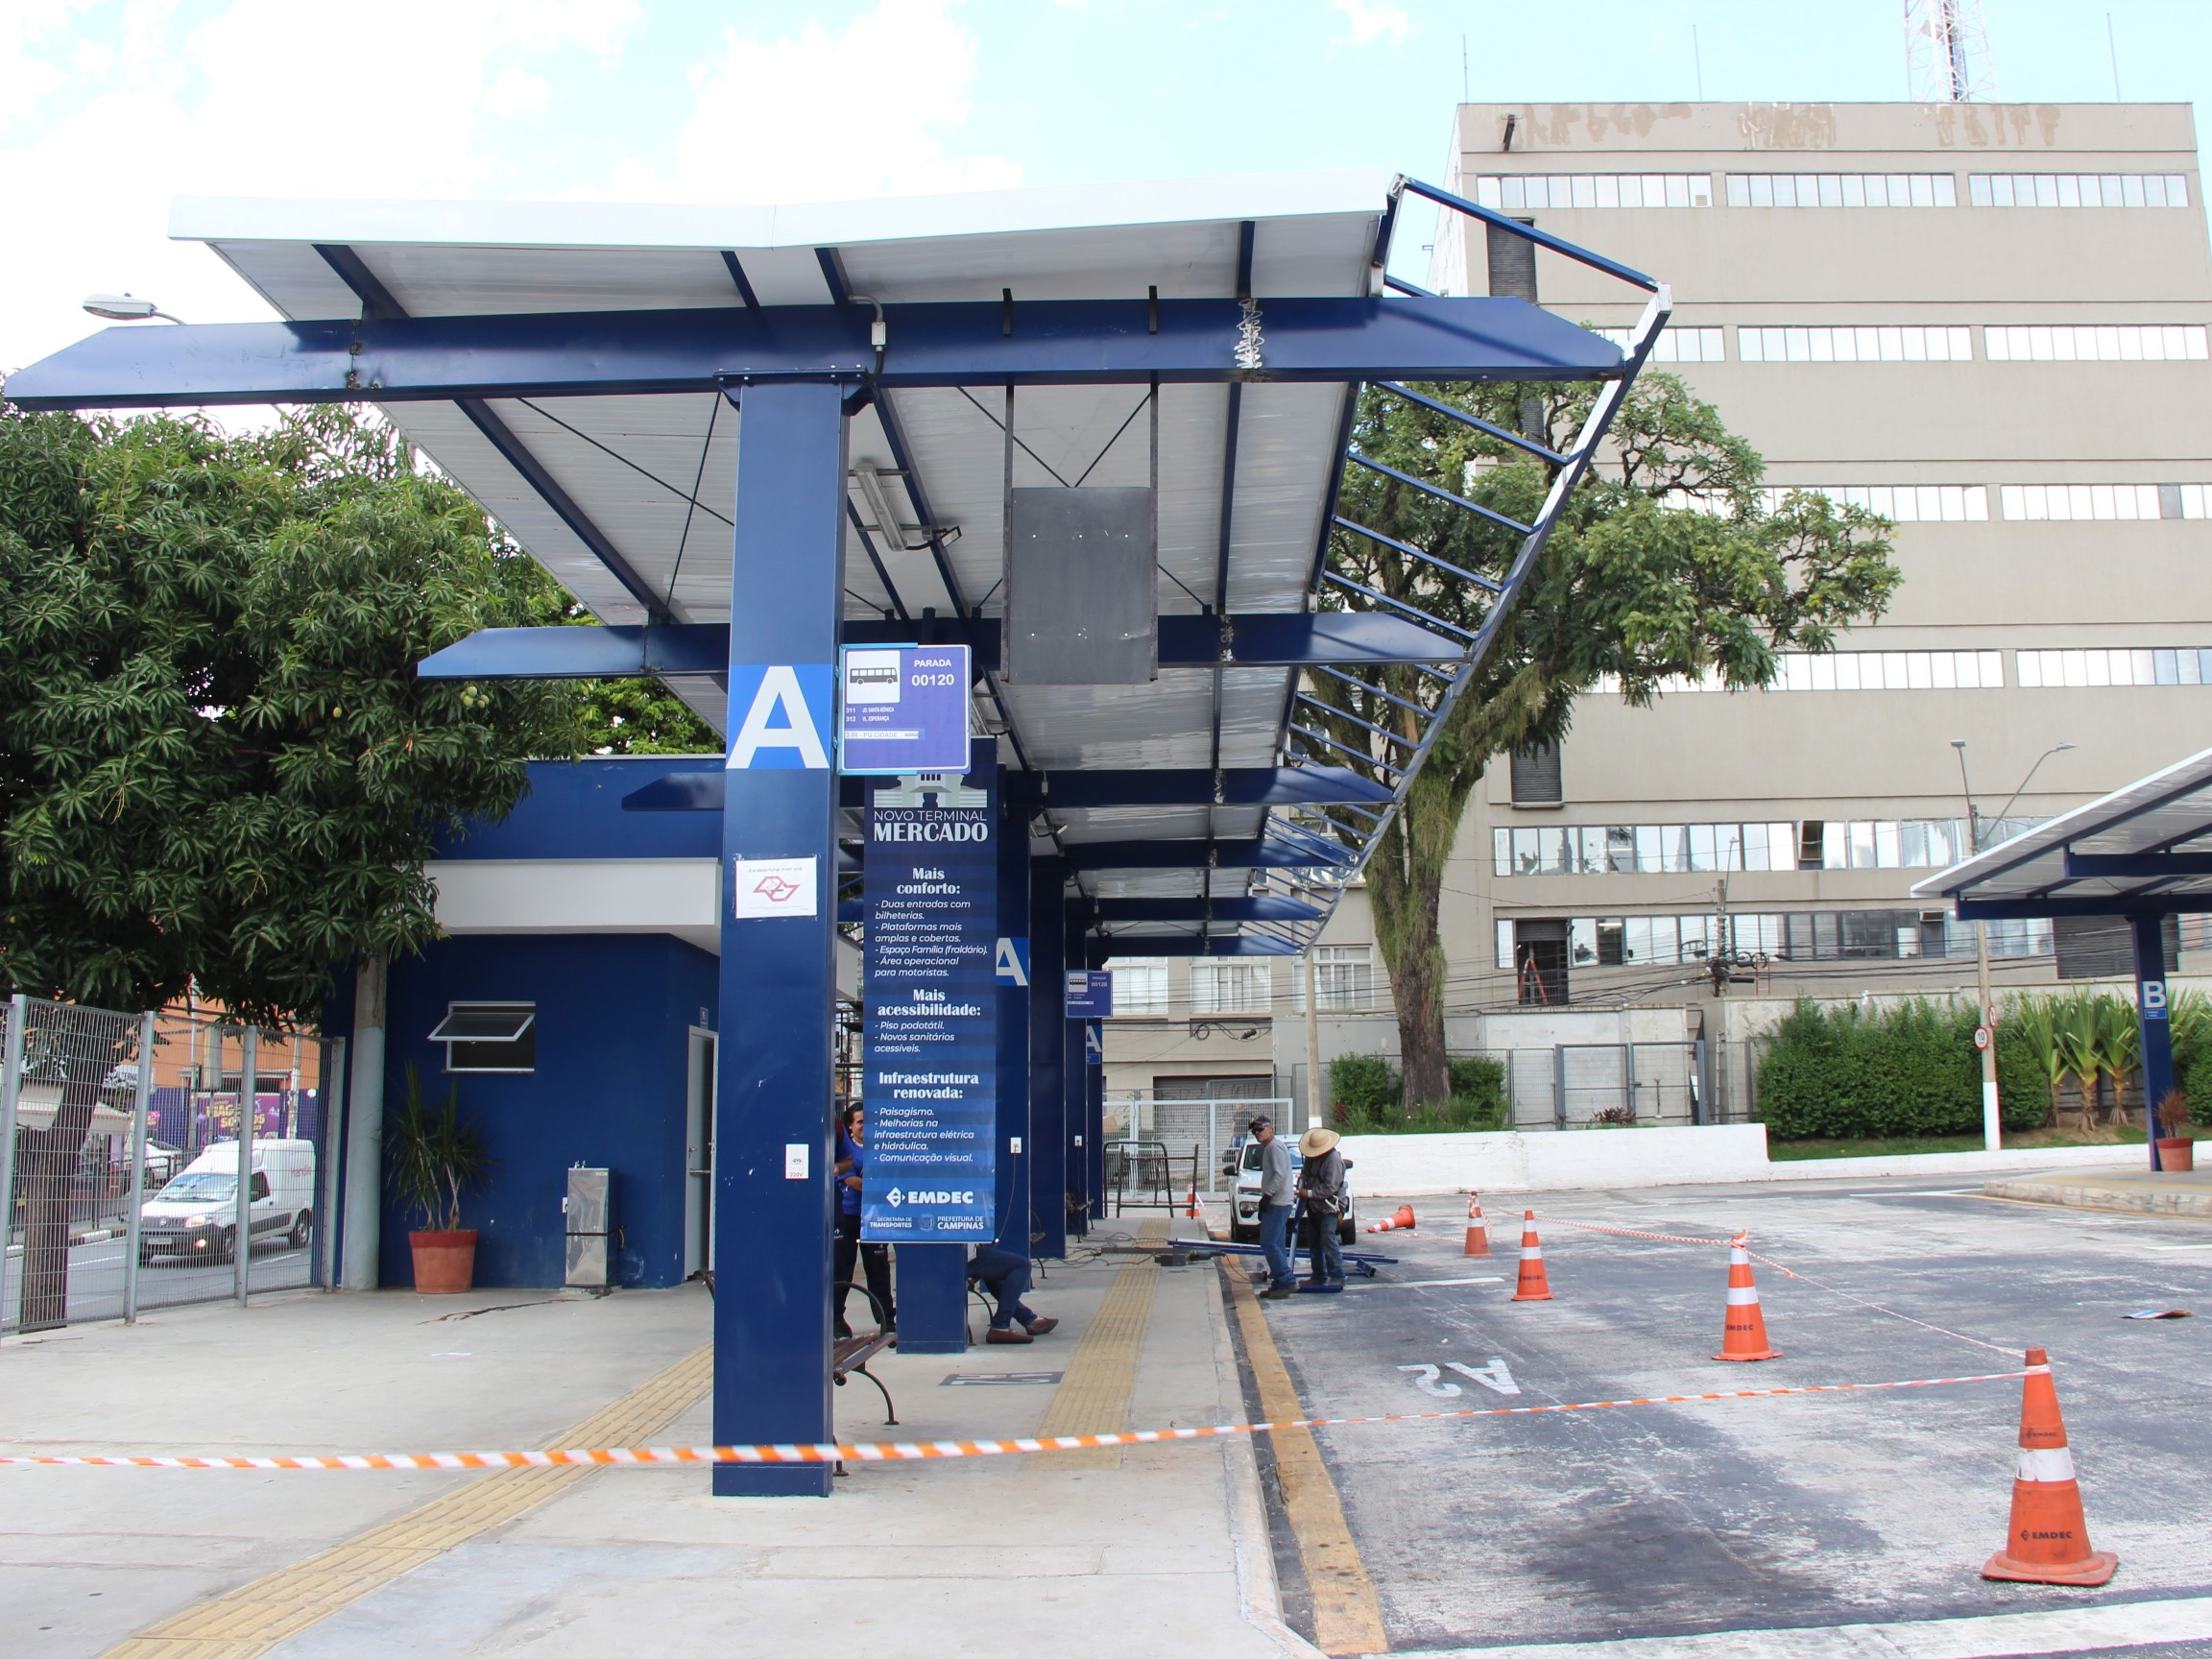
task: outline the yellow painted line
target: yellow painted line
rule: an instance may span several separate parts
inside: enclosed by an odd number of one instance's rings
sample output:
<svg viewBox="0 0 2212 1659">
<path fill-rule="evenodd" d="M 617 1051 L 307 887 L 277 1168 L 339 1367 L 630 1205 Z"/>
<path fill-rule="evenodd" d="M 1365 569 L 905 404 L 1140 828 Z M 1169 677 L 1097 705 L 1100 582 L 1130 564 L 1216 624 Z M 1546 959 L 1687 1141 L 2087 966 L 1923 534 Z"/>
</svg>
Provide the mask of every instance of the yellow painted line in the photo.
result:
<svg viewBox="0 0 2212 1659">
<path fill-rule="evenodd" d="M 1283 1425 L 1271 1436 L 1279 1491 L 1311 1594 L 1316 1645 L 1331 1655 L 1385 1653 L 1388 1644 L 1374 1585 L 1349 1531 L 1336 1488 L 1309 1428 L 1290 1426 L 1305 1413 L 1241 1262 L 1225 1259 L 1222 1266 L 1232 1295 L 1246 1358 L 1254 1375 L 1262 1417 Z"/>
<path fill-rule="evenodd" d="M 589 1465 L 514 1469 L 479 1479 L 411 1512 L 153 1625 L 108 1649 L 102 1659 L 256 1659 L 271 1648 L 436 1556 L 536 1507 L 592 1471 Z M 711 1348 L 703 1347 L 555 1439 L 555 1445 L 627 1445 L 639 1443 L 665 1427 L 708 1392 L 712 1379 Z"/>
<path fill-rule="evenodd" d="M 1069 1361 L 1037 1431 L 1038 1437 L 1119 1432 L 1126 1428 L 1138 1363 L 1158 1284 L 1159 1265 L 1147 1256 L 1121 1266 Z M 1044 1470 L 1119 1469 L 1122 1450 L 1115 1448 L 1036 1454 L 1031 1465 Z M 1138 1244 L 1164 1247 L 1168 1241 L 1169 1221 L 1155 1216 L 1141 1223 Z"/>
</svg>

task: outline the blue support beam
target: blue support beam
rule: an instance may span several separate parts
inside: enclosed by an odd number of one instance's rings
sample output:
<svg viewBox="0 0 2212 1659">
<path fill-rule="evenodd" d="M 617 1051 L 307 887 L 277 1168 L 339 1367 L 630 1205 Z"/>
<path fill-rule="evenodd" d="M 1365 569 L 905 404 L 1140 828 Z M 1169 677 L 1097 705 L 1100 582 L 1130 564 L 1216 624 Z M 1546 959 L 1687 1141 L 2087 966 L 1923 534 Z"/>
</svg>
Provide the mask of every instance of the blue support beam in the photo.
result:
<svg viewBox="0 0 2212 1659">
<path fill-rule="evenodd" d="M 728 629 L 717 624 L 671 624 L 656 626 L 504 628 L 483 630 L 431 655 L 417 665 L 418 678 L 447 680 L 605 678 L 718 674 L 727 661 Z M 1159 617 L 1161 667 L 1300 666 L 1433 663 L 1457 660 L 1460 644 L 1392 614 L 1332 612 L 1306 614 L 1173 615 Z M 847 619 L 840 624 L 840 641 L 846 645 L 967 643 L 984 664 L 998 662 L 1002 629 L 997 617 L 907 620 Z"/>
<path fill-rule="evenodd" d="M 2067 849 L 2062 854 L 2063 874 L 2067 879 L 2127 879 L 2152 882 L 2212 876 L 2212 852 L 2155 852 L 2121 854 L 2081 854 Z"/>
<path fill-rule="evenodd" d="M 1073 771 L 1010 774 L 1010 798 L 1021 807 L 1093 807 L 1125 805 L 1374 805 L 1388 801 L 1389 792 L 1346 769 L 1321 766 L 1231 769 L 1216 773 L 1195 769 Z M 639 811 L 722 810 L 720 768 L 670 772 L 624 798 L 624 809 Z M 840 804 L 855 810 L 864 805 L 864 779 L 852 777 L 840 780 Z"/>
<path fill-rule="evenodd" d="M 2130 917 L 2139 1015 L 2140 1056 L 2150 1169 L 2161 1170 L 2157 1142 L 2163 1131 L 2157 1106 L 2176 1086 L 2166 970 L 2163 917 L 2152 912 Z"/>
<path fill-rule="evenodd" d="M 1031 1195 L 1028 1147 L 1031 1030 L 1031 1007 L 1038 980 L 1038 967 L 1030 935 L 1032 864 L 1027 813 L 1004 807 L 998 863 L 1000 934 L 1019 943 L 1018 959 L 1027 962 L 1026 983 L 1018 983 L 1001 972 L 998 1007 L 997 1241 L 1000 1247 L 1026 1255 Z M 1001 769 L 1001 803 L 1012 774 Z"/>
<path fill-rule="evenodd" d="M 712 1432 L 717 1443 L 806 1442 L 833 1439 L 830 1306 L 832 1190 L 827 1140 L 832 1106 L 833 897 L 837 782 L 818 742 L 732 755 L 751 761 L 710 775 L 725 799 L 722 852 L 725 871 L 712 1218 L 719 1276 L 713 1312 Z M 842 388 L 819 383 L 755 387 L 746 392 L 734 508 L 731 685 L 759 688 L 730 714 L 733 733 L 778 684 L 818 686 L 824 707 L 806 712 L 826 725 L 842 596 L 847 452 Z M 735 918 L 733 859 L 815 858 L 815 914 Z M 825 1465 L 723 1465 L 711 1473 L 715 1495 L 829 1494 L 831 1471 Z M 767 723 L 790 731 L 797 713 L 786 702 Z"/>
<path fill-rule="evenodd" d="M 2065 917 L 2160 917 L 2170 914 L 2200 914 L 2212 912 L 2212 893 L 2080 897 L 2058 895 L 2033 896 L 2001 900 L 1975 900 L 1953 896 L 1953 911 L 1960 921 L 2039 919 Z"/>
<path fill-rule="evenodd" d="M 29 409 L 199 406 L 273 403 L 450 401 L 707 392 L 739 383 L 871 376 L 878 388 L 1171 383 L 1579 380 L 1619 375 L 1626 359 L 1605 339 L 1517 299 L 1423 298 L 1278 298 L 1262 302 L 1263 364 L 1238 361 L 1242 307 L 1234 300 L 1031 301 L 1020 307 L 1020 325 L 1008 333 L 998 302 L 904 303 L 884 307 L 889 341 L 878 374 L 868 306 L 821 305 L 341 320 L 107 329 L 10 375 L 8 399 Z"/>
<path fill-rule="evenodd" d="M 1063 1186 L 1060 1204 L 1063 1249 L 1068 1236 L 1087 1235 L 1094 1190 L 1090 1185 L 1087 1137 L 1088 1070 L 1085 1051 L 1085 1021 L 1066 1019 L 1066 974 L 1084 968 L 1082 932 L 1073 900 L 1063 897 L 1060 950 L 1051 985 L 1040 988 L 1062 1016 L 1061 1116 Z"/>
<path fill-rule="evenodd" d="M 1255 921 L 1309 922 L 1322 920 L 1323 912 L 1317 907 L 1296 900 L 1274 895 L 1250 896 L 1101 899 L 1094 906 L 1097 920 L 1104 923 L 1193 923 L 1202 922 L 1236 923 Z"/>
<path fill-rule="evenodd" d="M 1300 949 L 1287 940 L 1266 934 L 1238 934 L 1211 936 L 1133 934 L 1119 935 L 1093 932 L 1087 945 L 1087 958 L 1095 965 L 1113 956 L 1296 956 Z"/>
<path fill-rule="evenodd" d="M 1353 854 L 1342 846 L 1308 845 L 1272 838 L 1235 838 L 1213 841 L 1191 838 L 1141 842 L 1069 843 L 1064 850 L 1073 869 L 1085 873 L 1106 870 L 1174 869 L 1324 868 L 1352 863 Z"/>
<path fill-rule="evenodd" d="M 1038 1260 L 1064 1258 L 1067 1252 L 1066 1205 L 1068 1126 L 1065 1091 L 1067 1048 L 1062 974 L 1067 945 L 1064 895 L 1066 866 L 1058 857 L 1036 857 L 1031 860 L 1029 904 L 1031 981 L 1028 1008 L 1029 1038 L 1027 1158 L 1030 1190 L 1026 1233 L 1020 1247 Z"/>
</svg>

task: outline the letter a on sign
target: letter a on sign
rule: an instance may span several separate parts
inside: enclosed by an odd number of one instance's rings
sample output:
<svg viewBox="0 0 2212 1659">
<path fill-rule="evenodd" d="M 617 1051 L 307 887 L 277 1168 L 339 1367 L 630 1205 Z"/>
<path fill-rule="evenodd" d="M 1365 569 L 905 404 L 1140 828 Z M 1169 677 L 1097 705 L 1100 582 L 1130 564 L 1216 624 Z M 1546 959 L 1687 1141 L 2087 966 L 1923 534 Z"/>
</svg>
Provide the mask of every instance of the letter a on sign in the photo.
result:
<svg viewBox="0 0 2212 1659">
<path fill-rule="evenodd" d="M 730 671 L 729 707 L 746 710 L 732 742 L 726 766 L 731 769 L 829 769 L 830 763 L 822 733 L 830 729 L 834 673 L 829 664 L 754 666 L 733 665 Z"/>
</svg>

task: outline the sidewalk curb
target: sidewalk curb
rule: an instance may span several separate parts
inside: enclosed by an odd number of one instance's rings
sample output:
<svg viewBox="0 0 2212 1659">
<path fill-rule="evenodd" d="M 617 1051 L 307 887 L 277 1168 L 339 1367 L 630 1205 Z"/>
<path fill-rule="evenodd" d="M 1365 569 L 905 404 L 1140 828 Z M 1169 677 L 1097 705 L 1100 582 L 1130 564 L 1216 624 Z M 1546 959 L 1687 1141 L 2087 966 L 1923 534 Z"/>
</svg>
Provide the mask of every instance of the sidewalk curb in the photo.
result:
<svg viewBox="0 0 2212 1659">
<path fill-rule="evenodd" d="M 82 1245 L 103 1242 L 125 1237 L 128 1228 L 116 1227 L 70 1234 L 66 1246 L 72 1248 Z M 21 1245 L 9 1245 L 5 1251 L 5 1259 L 15 1260 L 23 1256 L 25 1247 Z"/>
<path fill-rule="evenodd" d="M 1244 1620 L 1291 1659 L 1326 1659 L 1324 1653 L 1283 1621 L 1272 1544 L 1260 1479 L 1256 1447 L 1251 1436 L 1237 1436 L 1224 1446 L 1231 1488 L 1227 1518 Z M 1225 1288 L 1215 1268 L 1205 1296 L 1224 1419 L 1241 1412 L 1243 1400 L 1240 1374 L 1229 1331 Z"/>
</svg>

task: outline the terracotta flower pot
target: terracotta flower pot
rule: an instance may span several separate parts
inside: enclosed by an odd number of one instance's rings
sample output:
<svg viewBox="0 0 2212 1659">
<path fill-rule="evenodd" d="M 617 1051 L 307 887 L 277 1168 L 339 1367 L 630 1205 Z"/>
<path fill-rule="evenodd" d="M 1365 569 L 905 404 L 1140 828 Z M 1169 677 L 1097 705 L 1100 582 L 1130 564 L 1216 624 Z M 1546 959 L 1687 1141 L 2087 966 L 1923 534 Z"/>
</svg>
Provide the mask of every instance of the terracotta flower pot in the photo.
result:
<svg viewBox="0 0 2212 1659">
<path fill-rule="evenodd" d="M 414 1267 L 415 1289 L 423 1295 L 468 1292 L 472 1284 L 473 1262 L 478 1237 L 476 1230 L 451 1231 L 411 1231 L 409 1237 Z"/>
<path fill-rule="evenodd" d="M 2193 1172 L 2194 1141 L 2190 1138 L 2161 1138 L 2156 1142 L 2159 1166 L 2161 1172 Z"/>
</svg>

